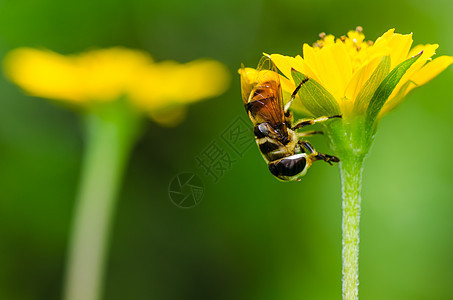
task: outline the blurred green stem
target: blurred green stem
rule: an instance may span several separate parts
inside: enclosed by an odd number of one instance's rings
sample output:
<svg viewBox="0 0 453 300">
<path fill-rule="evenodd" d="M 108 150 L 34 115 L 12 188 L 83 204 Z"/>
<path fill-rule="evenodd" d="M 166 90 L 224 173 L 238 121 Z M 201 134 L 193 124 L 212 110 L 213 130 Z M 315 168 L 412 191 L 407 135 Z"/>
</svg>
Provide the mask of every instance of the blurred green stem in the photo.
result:
<svg viewBox="0 0 453 300">
<path fill-rule="evenodd" d="M 342 196 L 343 200 L 342 204 L 343 214 L 342 218 L 343 238 L 343 246 L 342 250 L 343 264 L 343 268 L 342 272 L 343 276 L 343 300 L 354 300 L 358 299 L 358 290 L 359 280 L 358 267 L 359 245 L 359 231 L 360 213 L 361 197 L 360 197 L 362 169 L 363 158 L 353 157 L 343 157 L 340 166 L 342 187 Z"/>
<path fill-rule="evenodd" d="M 69 244 L 64 291 L 64 300 L 99 300 L 102 296 L 102 289 L 105 265 L 112 221 L 114 217 L 117 195 L 129 154 L 136 136 L 137 126 L 137 117 L 131 114 L 130 110 L 124 109 L 123 104 L 114 103 L 104 106 L 93 113 L 86 115 L 85 121 L 87 138 L 84 158 L 82 168 L 81 180 L 75 206 L 75 212 Z"/>
</svg>

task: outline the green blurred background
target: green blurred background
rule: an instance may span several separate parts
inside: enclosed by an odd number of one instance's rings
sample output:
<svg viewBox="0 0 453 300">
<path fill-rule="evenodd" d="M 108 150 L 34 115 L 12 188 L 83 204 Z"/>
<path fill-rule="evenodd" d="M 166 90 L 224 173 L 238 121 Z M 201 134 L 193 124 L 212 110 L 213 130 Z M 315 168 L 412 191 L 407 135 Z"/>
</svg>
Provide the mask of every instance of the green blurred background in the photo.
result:
<svg viewBox="0 0 453 300">
<path fill-rule="evenodd" d="M 214 58 L 227 64 L 234 76 L 230 90 L 220 97 L 190 106 L 187 121 L 175 128 L 162 128 L 150 122 L 134 151 L 127 170 L 114 226 L 106 279 L 104 299 L 341 299 L 341 201 L 338 169 L 318 162 L 300 183 L 280 183 L 271 176 L 256 147 L 250 148 L 216 184 L 198 168 L 195 159 L 238 116 L 246 117 L 241 101 L 238 68 L 241 62 L 254 67 L 263 53 L 299 54 L 303 42 L 313 42 L 322 30 L 339 36 L 361 24 L 368 39 L 375 39 L 392 26 L 400 33 L 414 32 L 415 43 L 439 43 L 438 55 L 453 54 L 453 2 L 445 0 L 421 1 L 277 1 L 87 0 L 2 0 L 0 4 L 0 55 L 20 46 L 44 47 L 66 54 L 94 48 L 120 45 L 149 51 L 156 60 L 174 59 L 183 62 L 202 57 Z M 410 94 L 404 104 L 381 122 L 375 143 L 365 163 L 361 228 L 360 283 L 361 299 L 453 299 L 453 154 L 453 93 L 452 89 L 453 71 L 451 67 L 434 81 Z M 78 116 L 49 101 L 27 96 L 2 76 L 0 92 L 0 299 L 60 299 L 64 259 L 83 150 L 83 136 Z M 202 204 L 190 209 L 179 209 L 168 198 L 168 184 L 175 175 L 184 171 L 196 172 L 206 185 Z M 311 139 L 320 150 L 329 152 L 323 137 Z"/>
</svg>

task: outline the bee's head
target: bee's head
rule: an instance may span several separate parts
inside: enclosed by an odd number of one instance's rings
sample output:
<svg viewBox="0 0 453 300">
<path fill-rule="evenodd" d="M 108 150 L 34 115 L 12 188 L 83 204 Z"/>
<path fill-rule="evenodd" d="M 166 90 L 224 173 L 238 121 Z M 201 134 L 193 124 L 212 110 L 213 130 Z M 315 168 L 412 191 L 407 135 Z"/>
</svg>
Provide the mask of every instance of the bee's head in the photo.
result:
<svg viewBox="0 0 453 300">
<path fill-rule="evenodd" d="M 311 159 L 309 159 L 305 153 L 300 153 L 302 154 L 297 154 L 269 163 L 269 169 L 272 174 L 278 179 L 282 181 L 294 181 L 299 180 L 300 177 L 304 176 L 311 165 Z"/>
</svg>

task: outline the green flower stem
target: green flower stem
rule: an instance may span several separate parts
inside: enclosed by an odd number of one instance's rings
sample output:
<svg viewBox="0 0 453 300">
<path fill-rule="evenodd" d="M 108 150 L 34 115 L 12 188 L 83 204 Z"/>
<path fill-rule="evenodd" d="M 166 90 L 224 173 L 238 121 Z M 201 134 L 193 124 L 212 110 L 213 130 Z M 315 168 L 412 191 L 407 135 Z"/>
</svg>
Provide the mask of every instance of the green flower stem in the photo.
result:
<svg viewBox="0 0 453 300">
<path fill-rule="evenodd" d="M 342 187 L 342 196 L 343 200 L 342 204 L 343 214 L 342 219 L 343 239 L 342 258 L 343 268 L 342 272 L 343 276 L 342 282 L 343 300 L 354 300 L 358 299 L 358 294 L 359 276 L 358 271 L 359 243 L 359 233 L 360 211 L 361 198 L 360 197 L 361 186 L 362 168 L 363 159 L 355 157 L 344 157 L 340 163 L 340 167 Z"/>
<path fill-rule="evenodd" d="M 137 131 L 137 118 L 121 105 L 116 103 L 104 106 L 94 113 L 88 114 L 85 119 L 87 132 L 86 150 L 82 168 L 81 180 L 77 197 L 75 211 L 69 245 L 69 250 L 66 267 L 66 274 L 64 292 L 64 300 L 96 300 L 101 298 L 104 268 L 106 260 L 110 232 L 116 204 L 116 200 L 122 177 Z"/>
<path fill-rule="evenodd" d="M 375 129 L 365 130 L 365 119 L 360 117 L 354 117 L 348 118 L 347 116 L 341 120 L 336 120 L 327 125 L 325 130 L 335 154 L 339 156 L 340 160 L 340 169 L 342 188 L 342 196 L 343 200 L 342 205 L 343 212 L 342 219 L 342 227 L 343 231 L 342 235 L 343 243 L 342 252 L 343 276 L 342 280 L 343 300 L 358 300 L 359 270 L 358 266 L 359 248 L 359 230 L 361 198 L 360 197 L 361 189 L 362 167 L 365 156 L 369 150 L 374 138 Z"/>
</svg>

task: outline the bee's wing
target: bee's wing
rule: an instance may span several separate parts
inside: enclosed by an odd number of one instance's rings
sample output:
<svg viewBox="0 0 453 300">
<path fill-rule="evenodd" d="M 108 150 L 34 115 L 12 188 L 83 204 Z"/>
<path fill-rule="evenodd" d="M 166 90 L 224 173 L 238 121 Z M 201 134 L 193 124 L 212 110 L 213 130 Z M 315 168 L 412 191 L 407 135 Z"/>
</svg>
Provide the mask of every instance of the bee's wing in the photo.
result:
<svg viewBox="0 0 453 300">
<path fill-rule="evenodd" d="M 245 106 L 250 100 L 250 98 L 251 94 L 257 83 L 259 71 L 256 69 L 250 68 L 246 68 L 242 65 L 239 74 L 240 72 L 241 78 L 241 91 L 243 103 Z"/>
<path fill-rule="evenodd" d="M 254 107 L 252 113 L 255 113 L 254 118 L 259 122 L 266 122 L 271 124 L 275 127 L 281 127 L 283 122 L 285 121 L 283 104 L 282 92 L 279 73 L 278 73 L 277 69 L 269 57 L 263 56 L 254 74 L 255 78 L 250 81 L 253 84 L 243 84 L 242 90 L 243 94 L 243 100 L 245 105 L 253 105 Z"/>
<path fill-rule="evenodd" d="M 251 68 L 245 68 L 243 63 L 239 72 L 241 76 L 241 92 L 244 105 L 250 102 L 251 98 L 253 97 L 252 93 L 257 87 L 260 83 L 277 80 L 275 74 L 278 74 L 277 70 L 272 62 L 269 57 L 263 56 L 258 64 L 257 69 Z"/>
</svg>

